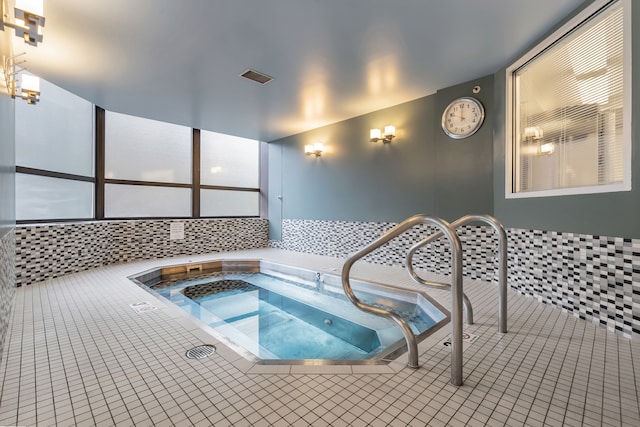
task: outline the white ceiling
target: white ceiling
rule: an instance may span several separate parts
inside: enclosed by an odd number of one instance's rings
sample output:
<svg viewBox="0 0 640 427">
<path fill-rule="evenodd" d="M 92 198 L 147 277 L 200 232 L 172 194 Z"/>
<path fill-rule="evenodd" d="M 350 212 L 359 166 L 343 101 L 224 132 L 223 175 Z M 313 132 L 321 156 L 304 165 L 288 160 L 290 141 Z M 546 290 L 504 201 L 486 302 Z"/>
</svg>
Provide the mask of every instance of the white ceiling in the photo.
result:
<svg viewBox="0 0 640 427">
<path fill-rule="evenodd" d="M 440 89 L 496 72 L 581 4 L 581 0 L 176 0 L 45 0 L 44 42 L 33 48 L 14 38 L 16 53 L 27 51 L 28 70 L 107 109 L 224 133 L 269 141 L 431 94 Z M 239 77 L 249 67 L 276 78 L 264 86 Z"/>
</svg>

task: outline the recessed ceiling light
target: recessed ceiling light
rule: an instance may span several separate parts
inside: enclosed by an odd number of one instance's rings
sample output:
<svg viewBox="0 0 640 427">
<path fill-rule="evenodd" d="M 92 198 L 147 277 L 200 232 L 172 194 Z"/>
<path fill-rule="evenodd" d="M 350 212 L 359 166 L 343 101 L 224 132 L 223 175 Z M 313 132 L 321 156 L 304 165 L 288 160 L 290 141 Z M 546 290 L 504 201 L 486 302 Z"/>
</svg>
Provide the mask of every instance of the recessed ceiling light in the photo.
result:
<svg viewBox="0 0 640 427">
<path fill-rule="evenodd" d="M 240 75 L 240 76 L 244 77 L 253 81 L 257 82 L 261 84 L 265 84 L 273 80 L 273 78 L 267 75 L 251 69 L 249 69 Z"/>
</svg>

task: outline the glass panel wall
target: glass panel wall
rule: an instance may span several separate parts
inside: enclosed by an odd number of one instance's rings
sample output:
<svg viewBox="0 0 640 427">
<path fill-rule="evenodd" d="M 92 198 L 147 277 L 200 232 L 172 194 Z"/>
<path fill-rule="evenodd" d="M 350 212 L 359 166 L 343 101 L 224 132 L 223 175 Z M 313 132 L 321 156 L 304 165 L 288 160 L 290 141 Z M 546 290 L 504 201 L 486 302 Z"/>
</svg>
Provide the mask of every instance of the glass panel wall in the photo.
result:
<svg viewBox="0 0 640 427">
<path fill-rule="evenodd" d="M 155 182 L 179 183 L 186 184 L 191 183 L 191 128 L 183 126 L 122 114 L 107 111 L 105 118 L 105 178 L 110 179 Z"/>
<path fill-rule="evenodd" d="M 15 102 L 15 118 L 16 162 L 18 166 L 90 177 L 94 177 L 94 109 L 93 104 L 46 81 L 40 80 L 41 97 L 37 104 L 28 104 L 24 102 Z"/>
<path fill-rule="evenodd" d="M 259 192 L 244 191 L 201 189 L 201 216 L 206 217 L 221 217 L 244 216 L 259 216 Z"/>
<path fill-rule="evenodd" d="M 41 99 L 35 105 L 22 102 L 15 102 L 16 176 L 16 200 L 17 218 L 19 222 L 119 218 L 130 218 L 259 216 L 259 185 L 260 145 L 259 141 L 211 132 L 194 130 L 188 127 L 102 110 L 87 101 L 48 82 L 41 80 Z M 201 183 L 193 179 L 193 172 L 200 165 Z"/>
<path fill-rule="evenodd" d="M 259 216 L 260 158 L 260 145 L 259 141 L 207 131 L 200 131 L 201 164 L 200 216 L 205 217 Z M 236 191 L 235 188 L 250 191 Z"/>
<path fill-rule="evenodd" d="M 201 142 L 201 185 L 212 186 L 254 188 L 259 188 L 259 141 L 202 130 L 200 134 Z"/>
<path fill-rule="evenodd" d="M 191 190 L 186 188 L 165 187 L 142 185 L 105 184 L 105 217 L 109 218 L 156 217 L 191 217 Z"/>
<path fill-rule="evenodd" d="M 89 102 L 42 79 L 40 85 L 41 97 L 39 103 L 31 104 L 20 101 L 15 102 L 16 185 L 16 220 L 23 221 L 70 219 L 94 219 L 95 146 L 94 125 L 94 106 Z"/>
<path fill-rule="evenodd" d="M 16 173 L 16 215 L 17 219 L 39 220 L 60 219 L 82 219 L 93 218 L 94 194 L 94 184 L 90 182 L 55 178 L 21 173 Z"/>
</svg>

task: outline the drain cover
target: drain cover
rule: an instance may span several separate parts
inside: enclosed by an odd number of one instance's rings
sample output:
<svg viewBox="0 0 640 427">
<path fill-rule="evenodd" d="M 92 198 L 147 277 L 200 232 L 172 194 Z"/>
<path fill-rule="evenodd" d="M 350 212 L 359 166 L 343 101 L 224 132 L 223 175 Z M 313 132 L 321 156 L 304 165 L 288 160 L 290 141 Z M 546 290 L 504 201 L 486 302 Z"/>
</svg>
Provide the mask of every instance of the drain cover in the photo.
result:
<svg viewBox="0 0 640 427">
<path fill-rule="evenodd" d="M 202 346 L 197 346 L 191 349 L 186 352 L 186 357 L 192 359 L 200 359 L 208 357 L 215 353 L 216 349 L 213 345 L 200 345 Z"/>
</svg>

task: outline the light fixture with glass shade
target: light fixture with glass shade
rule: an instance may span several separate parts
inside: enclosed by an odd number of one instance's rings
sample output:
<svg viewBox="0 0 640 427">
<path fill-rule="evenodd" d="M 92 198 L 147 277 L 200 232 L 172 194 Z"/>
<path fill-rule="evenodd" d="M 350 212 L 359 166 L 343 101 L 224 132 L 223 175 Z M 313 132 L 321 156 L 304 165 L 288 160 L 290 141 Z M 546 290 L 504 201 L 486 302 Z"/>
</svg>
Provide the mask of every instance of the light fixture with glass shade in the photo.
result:
<svg viewBox="0 0 640 427">
<path fill-rule="evenodd" d="M 389 143 L 396 135 L 396 130 L 394 126 L 388 125 L 384 127 L 384 133 L 382 133 L 380 129 L 370 129 L 370 141 L 375 143 L 376 142 L 381 141 L 385 143 Z"/>
<path fill-rule="evenodd" d="M 305 145 L 305 155 L 310 156 L 310 155 L 314 155 L 317 157 L 321 156 L 321 155 L 324 150 L 324 144 L 320 142 L 317 142 L 313 144 L 309 144 Z"/>
<path fill-rule="evenodd" d="M 555 150 L 555 144 L 552 142 L 548 142 L 540 145 L 540 154 L 543 155 L 548 155 L 546 156 L 553 154 Z"/>
<path fill-rule="evenodd" d="M 34 104 L 39 101 L 40 91 L 40 80 L 38 77 L 28 74 L 23 73 L 21 76 L 20 93 L 20 97 L 26 100 L 28 104 Z"/>
<path fill-rule="evenodd" d="M 42 42 L 43 38 L 43 33 L 42 28 L 45 24 L 45 18 L 43 12 L 43 0 L 15 0 L 14 21 L 12 23 L 9 17 L 9 12 L 4 9 L 4 0 L 1 0 L 0 5 L 2 16 L 0 23 L 0 30 L 4 30 L 4 27 L 14 28 L 16 36 L 23 38 L 26 43 L 37 47 L 37 42 Z"/>
<path fill-rule="evenodd" d="M 4 82 L 8 94 L 13 98 L 19 97 L 26 100 L 28 104 L 35 104 L 39 101 L 40 91 L 40 80 L 38 77 L 25 73 L 25 69 L 21 66 L 25 61 L 16 62 L 16 58 L 24 54 L 8 57 L 4 57 L 2 67 Z"/>
</svg>

